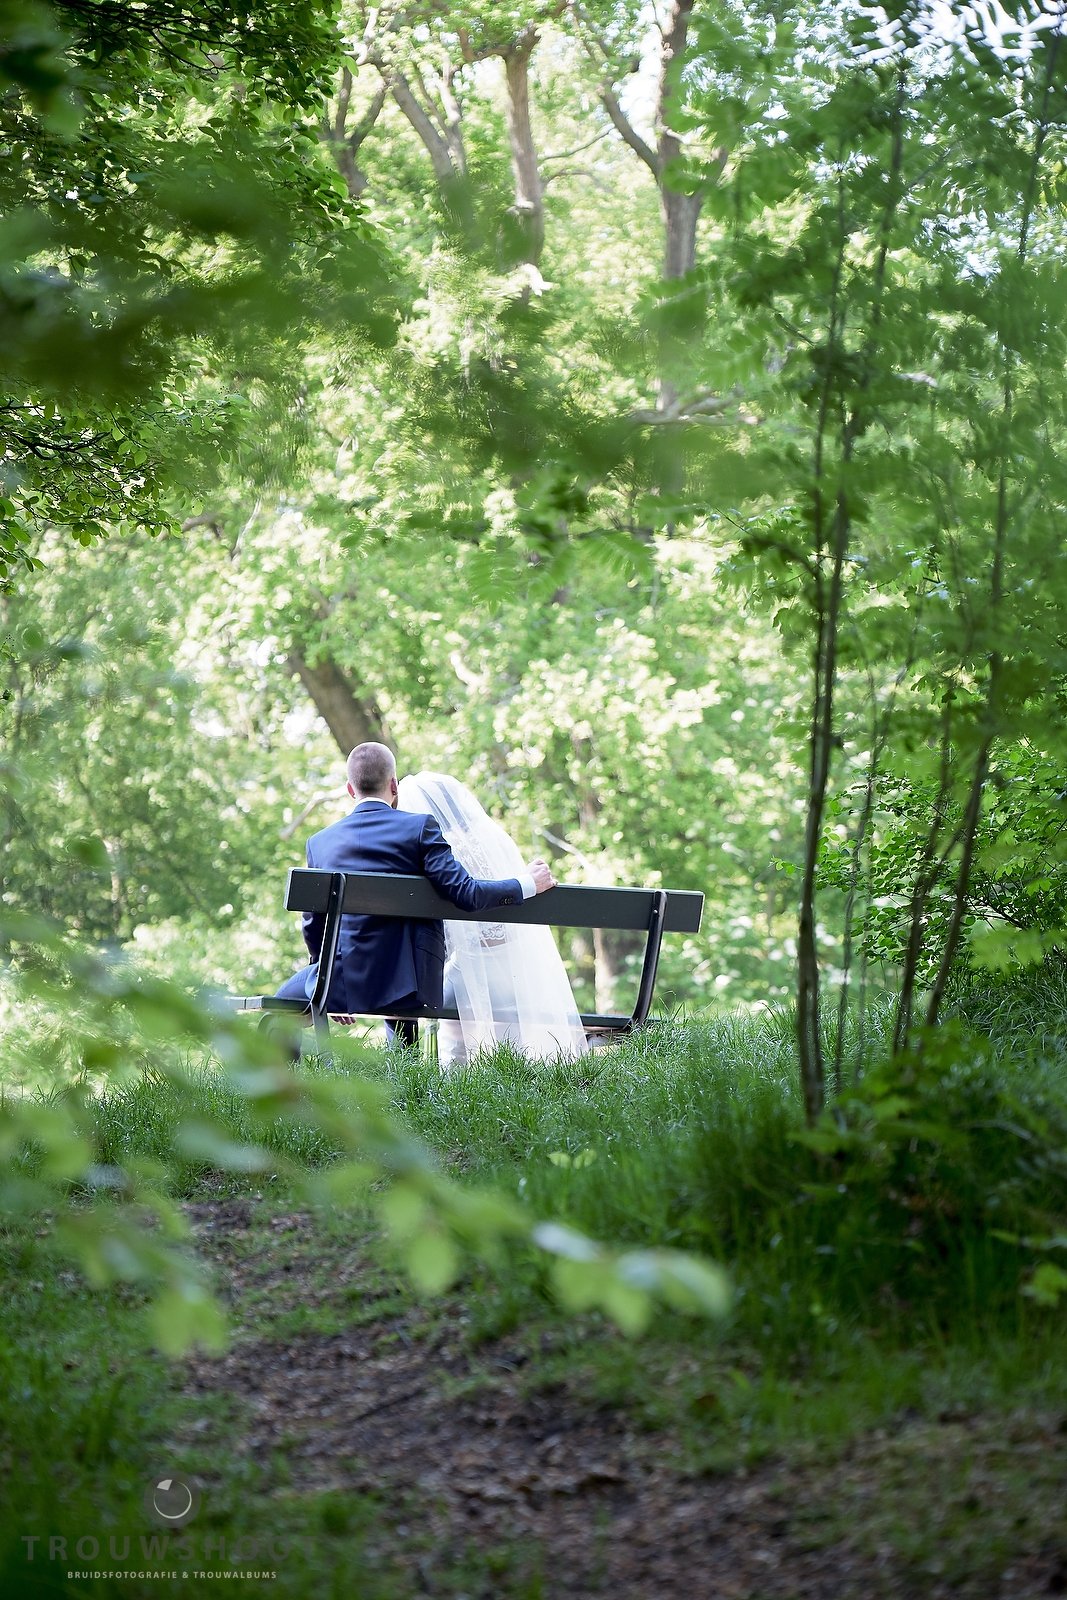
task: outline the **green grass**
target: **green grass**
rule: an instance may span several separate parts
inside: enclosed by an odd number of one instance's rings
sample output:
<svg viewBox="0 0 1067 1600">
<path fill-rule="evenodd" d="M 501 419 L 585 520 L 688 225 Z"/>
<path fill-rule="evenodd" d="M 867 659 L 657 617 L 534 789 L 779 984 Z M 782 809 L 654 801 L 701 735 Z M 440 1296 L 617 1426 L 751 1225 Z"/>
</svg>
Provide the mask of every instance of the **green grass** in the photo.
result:
<svg viewBox="0 0 1067 1600">
<path fill-rule="evenodd" d="M 170 1191 L 178 1195 L 191 1195 L 211 1168 L 208 1162 L 183 1155 L 175 1133 L 183 1122 L 201 1120 L 220 1123 L 236 1141 L 260 1144 L 301 1167 L 318 1167 L 336 1158 L 340 1149 L 314 1124 L 280 1116 L 264 1126 L 251 1114 L 247 1100 L 232 1088 L 216 1067 L 198 1060 L 188 1063 L 182 1078 L 147 1072 L 135 1081 L 102 1093 L 92 1104 L 99 1162 L 119 1165 L 134 1155 L 166 1166 Z"/>
<path fill-rule="evenodd" d="M 734 1326 L 766 1353 L 847 1342 L 855 1331 L 877 1328 L 881 1338 L 981 1339 L 991 1326 L 1009 1336 L 1024 1335 L 1049 1315 L 1024 1293 L 1043 1261 L 1063 1258 L 1055 1243 L 1067 1213 L 1067 1055 L 1048 1055 L 1033 1036 L 1023 1051 L 1018 1013 L 1002 1000 L 999 1032 L 986 1017 L 982 1036 L 945 1030 L 908 1064 L 870 1071 L 843 1099 L 813 1146 L 803 1130 L 790 1021 L 783 1013 L 652 1027 L 631 1041 L 573 1063 L 533 1064 L 506 1048 L 447 1075 L 415 1053 L 336 1049 L 332 1060 L 309 1059 L 302 1070 L 314 1077 L 374 1076 L 388 1086 L 394 1112 L 461 1179 L 520 1197 L 536 1216 L 555 1218 L 618 1246 L 653 1244 L 702 1252 L 728 1264 L 739 1289 Z M 200 1065 L 182 1086 L 150 1075 L 98 1099 L 94 1113 L 99 1161 L 117 1166 L 135 1156 L 168 1164 L 175 1192 L 191 1194 L 208 1164 L 175 1154 L 180 1119 L 213 1119 L 239 1141 L 255 1140 L 299 1167 L 323 1166 L 339 1153 L 327 1134 L 307 1123 L 279 1118 L 261 1128 L 219 1073 Z M 520 1289 L 497 1317 L 522 1319 L 523 1293 L 537 1294 L 537 1268 L 529 1259 L 515 1268 Z M 1041 1037 L 1056 1029 L 1067 989 L 1053 985 Z"/>
<path fill-rule="evenodd" d="M 336 1047 L 333 1060 L 309 1059 L 302 1070 L 316 1078 L 368 1075 L 386 1085 L 396 1114 L 462 1182 L 491 1186 L 607 1242 L 696 1249 L 726 1263 L 737 1289 L 729 1322 L 713 1328 L 663 1313 L 642 1342 L 625 1341 L 596 1316 L 564 1317 L 551 1301 L 542 1264 L 527 1250 L 498 1270 L 471 1264 L 459 1289 L 471 1351 L 508 1336 L 536 1354 L 522 1369 L 529 1389 L 563 1383 L 626 1411 L 640 1430 L 672 1432 L 682 1470 L 703 1477 L 781 1459 L 787 1471 L 829 1470 L 861 1439 L 901 1439 L 882 1464 L 888 1519 L 869 1526 L 923 1573 L 941 1561 L 966 1573 L 968 1538 L 994 1566 L 1011 1544 L 1010 1517 L 976 1522 L 964 1499 L 947 1512 L 947 1543 L 940 1555 L 909 1525 L 921 1472 L 921 1431 L 971 1417 L 994 1434 L 999 1419 L 1067 1410 L 1067 1338 L 1061 1313 L 1027 1293 L 1040 1262 L 1065 1259 L 1054 1239 L 1067 1233 L 1067 986 L 1056 976 L 956 996 L 957 1015 L 976 1030 L 967 1036 L 947 1028 L 910 1063 L 869 1073 L 842 1101 L 814 1146 L 804 1135 L 788 1015 L 658 1025 L 619 1047 L 571 1064 L 535 1065 L 506 1050 L 447 1076 L 418 1056 Z M 127 1290 L 88 1294 L 75 1273 L 39 1250 L 31 1234 L 0 1237 L 0 1267 L 10 1292 L 0 1342 L 0 1463 L 10 1484 L 0 1552 L 0 1590 L 31 1594 L 10 1584 L 24 1532 L 130 1526 L 146 1482 L 162 1469 L 194 1471 L 209 1440 L 214 1456 L 212 1510 L 202 1532 L 309 1532 L 272 1593 L 348 1594 L 358 1567 L 363 1600 L 407 1593 L 381 1546 L 381 1511 L 368 1496 L 285 1495 L 285 1452 L 260 1466 L 232 1453 L 225 1414 L 183 1445 L 188 1403 L 177 1400 L 167 1364 L 147 1350 L 140 1294 Z M 225 1175 L 176 1151 L 180 1122 L 205 1117 L 303 1167 L 327 1166 L 338 1152 L 321 1130 L 280 1117 L 262 1129 L 217 1068 L 198 1062 L 181 1085 L 151 1074 L 99 1097 L 92 1106 L 98 1160 L 116 1166 L 137 1156 L 166 1164 L 176 1196 L 258 1195 L 256 1224 L 233 1247 L 272 1259 L 289 1250 L 313 1294 L 280 1306 L 269 1288 L 251 1290 L 241 1313 L 282 1341 L 338 1333 L 411 1306 L 388 1252 L 357 1286 L 335 1282 L 323 1243 L 368 1227 L 358 1211 L 324 1218 L 318 1236 L 264 1232 L 268 1216 L 295 1204 L 280 1177 Z M 442 1579 L 444 1594 L 495 1592 L 519 1600 L 546 1592 L 534 1552 L 517 1546 L 470 1554 Z M 837 1514 L 813 1500 L 812 1539 L 849 1538 L 847 1484 Z M 1005 1503 L 1019 1519 L 1027 1512 L 1021 1479 L 1002 1461 Z"/>
<path fill-rule="evenodd" d="M 150 1572 L 184 1566 L 228 1567 L 235 1550 L 251 1552 L 234 1563 L 242 1570 L 277 1569 L 269 1592 L 295 1600 L 321 1595 L 330 1600 L 394 1600 L 408 1592 L 383 1537 L 383 1506 L 375 1493 L 287 1492 L 284 1439 L 275 1456 L 257 1462 L 235 1448 L 242 1403 L 214 1398 L 208 1412 L 176 1390 L 174 1367 L 151 1352 L 146 1335 L 143 1294 L 129 1290 L 92 1292 L 62 1263 L 6 1234 L 0 1244 L 0 1267 L 7 1297 L 0 1342 L 0 1471 L 5 1487 L 0 1520 L 0 1594 L 22 1600 L 74 1594 L 125 1597 L 158 1594 L 164 1583 Z M 192 1560 L 159 1543 L 162 1531 L 145 1517 L 143 1494 L 163 1473 L 191 1475 L 205 1485 L 204 1506 L 195 1521 Z M 249 1315 L 244 1331 L 269 1330 L 272 1340 L 336 1328 L 337 1318 L 328 1314 L 272 1318 L 270 1301 L 243 1309 Z M 150 1576 L 67 1582 L 69 1569 L 149 1568 Z M 249 1251 L 262 1254 L 279 1237 L 269 1232 L 269 1206 L 248 1234 Z M 212 1591 L 201 1579 L 166 1579 L 166 1593 L 188 1600 Z M 296 1234 L 287 1247 L 295 1258 L 323 1250 L 323 1238 Z M 261 1582 L 226 1579 L 225 1593 L 262 1594 Z M 76 1556 L 81 1540 L 89 1540 L 83 1560 Z M 102 1554 L 92 1560 L 93 1540 Z"/>
<path fill-rule="evenodd" d="M 1062 1059 L 1010 1057 L 948 1031 L 904 1068 L 872 1072 L 844 1099 L 815 1149 L 805 1142 L 790 1041 L 775 1018 L 652 1030 L 627 1046 L 574 1065 L 539 1069 L 507 1053 L 442 1078 L 413 1056 L 380 1059 L 398 1114 L 466 1178 L 521 1195 L 537 1214 L 559 1218 L 599 1238 L 630 1244 L 649 1242 L 705 1252 L 728 1263 L 741 1288 L 738 1324 L 764 1348 L 823 1343 L 835 1327 L 898 1324 L 901 1337 L 980 1337 L 991 1322 L 1011 1334 L 1043 1319 L 1022 1291 L 1067 1213 L 1067 1073 Z"/>
</svg>

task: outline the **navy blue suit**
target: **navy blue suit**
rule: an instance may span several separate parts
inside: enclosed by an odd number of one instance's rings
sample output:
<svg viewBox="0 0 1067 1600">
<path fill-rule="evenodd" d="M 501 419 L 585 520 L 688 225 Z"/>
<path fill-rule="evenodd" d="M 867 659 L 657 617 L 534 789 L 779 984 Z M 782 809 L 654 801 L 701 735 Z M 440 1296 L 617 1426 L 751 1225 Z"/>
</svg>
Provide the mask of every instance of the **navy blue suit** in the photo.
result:
<svg viewBox="0 0 1067 1600">
<path fill-rule="evenodd" d="M 466 912 L 522 902 L 522 886 L 517 879 L 480 881 L 472 878 L 455 857 L 434 817 L 395 810 L 384 802 L 360 802 L 347 817 L 311 837 L 307 843 L 307 866 L 340 871 L 426 875 L 439 893 Z M 377 1013 L 423 1006 L 434 1008 L 443 1004 L 444 929 L 441 922 L 347 914 L 343 919 L 338 953 L 327 996 L 326 1011 L 337 1013 Z M 305 914 L 302 929 L 312 963 L 285 982 L 277 993 L 288 998 L 310 997 L 315 985 L 326 920 L 324 914 Z"/>
</svg>

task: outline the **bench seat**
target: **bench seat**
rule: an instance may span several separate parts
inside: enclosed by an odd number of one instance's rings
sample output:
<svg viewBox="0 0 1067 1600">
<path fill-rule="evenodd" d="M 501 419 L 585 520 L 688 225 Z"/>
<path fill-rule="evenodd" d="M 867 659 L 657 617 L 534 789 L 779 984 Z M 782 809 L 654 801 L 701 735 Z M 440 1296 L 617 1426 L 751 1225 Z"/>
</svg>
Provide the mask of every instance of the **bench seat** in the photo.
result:
<svg viewBox="0 0 1067 1600">
<path fill-rule="evenodd" d="M 698 932 L 704 896 L 695 891 L 562 885 L 514 905 L 491 907 L 479 912 L 464 912 L 439 894 L 425 877 L 295 868 L 289 872 L 285 898 L 286 910 L 326 915 L 326 922 L 315 991 L 307 1002 L 262 995 L 227 997 L 226 1004 L 236 1011 L 263 1013 L 263 1023 L 273 1014 L 300 1018 L 314 1026 L 320 1039 L 329 1036 L 329 1017 L 323 1008 L 337 952 L 343 914 L 363 914 L 424 920 L 455 920 L 643 932 L 647 939 L 635 1007 L 628 1015 L 585 1013 L 580 1018 L 587 1031 L 609 1034 L 626 1033 L 648 1020 L 664 932 Z M 455 1007 L 366 1014 L 416 1020 L 459 1019 Z"/>
</svg>

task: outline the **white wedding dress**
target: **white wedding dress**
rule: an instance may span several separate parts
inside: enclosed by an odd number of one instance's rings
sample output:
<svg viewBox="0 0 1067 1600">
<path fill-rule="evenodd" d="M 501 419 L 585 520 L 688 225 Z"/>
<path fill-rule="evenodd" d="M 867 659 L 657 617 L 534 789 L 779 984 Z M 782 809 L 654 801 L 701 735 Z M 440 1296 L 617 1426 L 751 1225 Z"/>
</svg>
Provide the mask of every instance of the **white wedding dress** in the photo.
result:
<svg viewBox="0 0 1067 1600">
<path fill-rule="evenodd" d="M 459 1022 L 442 1018 L 438 1034 L 439 1065 L 450 1066 L 469 1061 L 481 1050 L 506 1041 L 535 1060 L 575 1059 L 589 1048 L 567 975 L 549 928 L 493 922 L 445 920 L 446 951 L 444 1004 L 459 1010 Z M 497 879 L 519 876 L 525 865 L 517 846 L 462 783 L 445 775 L 427 772 L 403 778 L 399 786 L 399 805 L 403 810 L 434 815 L 459 862 L 477 879 Z"/>
</svg>

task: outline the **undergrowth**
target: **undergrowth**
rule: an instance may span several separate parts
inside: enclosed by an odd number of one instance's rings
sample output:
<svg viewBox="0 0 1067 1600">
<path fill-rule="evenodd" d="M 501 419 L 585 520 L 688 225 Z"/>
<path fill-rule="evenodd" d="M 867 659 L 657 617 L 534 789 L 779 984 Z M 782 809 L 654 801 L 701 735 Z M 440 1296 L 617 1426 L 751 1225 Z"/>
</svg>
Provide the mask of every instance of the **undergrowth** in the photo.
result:
<svg viewBox="0 0 1067 1600">
<path fill-rule="evenodd" d="M 309 1057 L 301 1070 L 316 1076 L 367 1076 L 387 1085 L 395 1112 L 462 1181 L 521 1197 L 534 1212 L 613 1243 L 663 1245 L 702 1252 L 726 1264 L 736 1289 L 730 1322 L 715 1330 L 664 1313 L 643 1342 L 625 1342 L 590 1315 L 568 1321 L 548 1300 L 543 1270 L 531 1252 L 470 1270 L 459 1287 L 470 1348 L 512 1333 L 533 1340 L 528 1385 L 581 1381 L 588 1396 L 626 1407 L 647 1428 L 672 1430 L 688 1472 L 715 1474 L 780 1453 L 844 1448 L 864 1430 L 900 1428 L 902 1421 L 1064 1406 L 1065 1339 L 1056 1302 L 1067 1234 L 1067 1044 L 1067 985 L 1055 978 L 956 993 L 954 1020 L 905 1059 L 873 1065 L 838 1098 L 815 1130 L 804 1129 L 789 1013 L 660 1024 L 578 1062 L 534 1064 L 506 1049 L 443 1076 L 427 1057 L 335 1043 L 332 1058 Z M 146 1353 L 139 1290 L 86 1295 L 77 1274 L 30 1252 L 10 1233 L 0 1243 L 9 1300 L 0 1358 L 7 1424 L 0 1431 L 0 1466 L 24 1483 L 13 1505 L 7 1556 L 16 1559 L 23 1528 L 89 1529 L 106 1479 L 108 1519 L 132 1526 L 146 1482 L 178 1458 L 156 1446 L 179 1421 L 163 1364 Z M 173 1196 L 261 1191 L 270 1205 L 287 1205 L 282 1177 L 222 1175 L 204 1157 L 183 1153 L 182 1125 L 202 1115 L 304 1167 L 328 1166 L 338 1153 L 322 1130 L 287 1119 L 252 1127 L 244 1103 L 209 1060 L 189 1058 L 182 1080 L 155 1072 L 90 1098 L 96 1160 L 107 1169 L 140 1158 L 165 1166 Z M 884 1043 L 888 1011 L 867 1017 L 865 1042 Z M 217 1514 L 247 1522 L 240 1498 Z M 242 1467 L 231 1461 L 222 1478 L 240 1486 Z M 319 1555 L 314 1582 L 326 1583 Z"/>
<path fill-rule="evenodd" d="M 333 1056 L 304 1062 L 310 1074 L 370 1076 L 388 1083 L 395 1112 L 463 1179 L 519 1196 L 533 1211 L 619 1245 L 652 1244 L 702 1252 L 728 1265 L 738 1289 L 734 1328 L 763 1347 L 823 1346 L 831 1325 L 871 1329 L 907 1344 L 920 1337 L 981 1338 L 990 1327 L 1014 1334 L 1049 1315 L 1067 1264 L 1067 1050 L 1049 1053 L 1044 1041 L 1067 1034 L 1067 986 L 1054 974 L 1044 985 L 1026 980 L 1024 1010 L 1006 984 L 995 1003 L 986 984 L 971 1020 L 958 1000 L 956 1021 L 922 1040 L 907 1057 L 874 1065 L 840 1094 L 815 1130 L 803 1127 L 791 1019 L 782 1009 L 755 1016 L 656 1024 L 616 1047 L 594 1051 L 578 1062 L 533 1063 L 504 1046 L 467 1066 L 441 1074 L 429 1056 L 335 1043 Z M 167 1163 L 176 1193 L 192 1192 L 208 1164 L 181 1154 L 175 1124 L 203 1109 L 243 1140 L 253 1137 L 302 1166 L 329 1163 L 336 1154 L 323 1132 L 288 1120 L 253 1131 L 241 1100 L 208 1065 L 191 1066 L 184 1085 L 149 1076 L 98 1098 L 95 1111 L 99 1161 L 119 1165 L 134 1155 Z M 890 1013 L 887 1006 L 866 1020 L 866 1041 L 884 1041 Z M 529 1262 L 515 1267 L 523 1283 L 537 1278 Z"/>
</svg>

